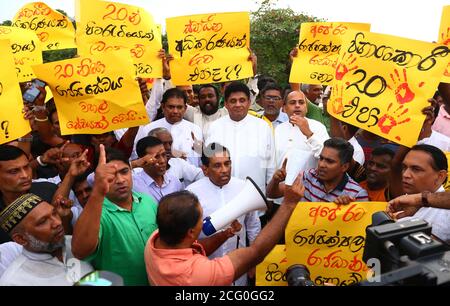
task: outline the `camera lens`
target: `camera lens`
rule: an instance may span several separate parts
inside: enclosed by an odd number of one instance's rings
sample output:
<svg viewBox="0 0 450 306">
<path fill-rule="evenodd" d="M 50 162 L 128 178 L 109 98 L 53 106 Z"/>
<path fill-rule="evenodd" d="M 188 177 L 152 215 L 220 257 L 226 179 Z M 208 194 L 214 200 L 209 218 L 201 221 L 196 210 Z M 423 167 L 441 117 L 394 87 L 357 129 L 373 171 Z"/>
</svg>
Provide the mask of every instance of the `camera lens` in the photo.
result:
<svg viewBox="0 0 450 306">
<path fill-rule="evenodd" d="M 299 264 L 294 264 L 289 267 L 286 272 L 288 286 L 314 286 L 314 283 L 312 282 L 310 277 L 310 273 L 308 269 L 305 265 Z"/>
</svg>

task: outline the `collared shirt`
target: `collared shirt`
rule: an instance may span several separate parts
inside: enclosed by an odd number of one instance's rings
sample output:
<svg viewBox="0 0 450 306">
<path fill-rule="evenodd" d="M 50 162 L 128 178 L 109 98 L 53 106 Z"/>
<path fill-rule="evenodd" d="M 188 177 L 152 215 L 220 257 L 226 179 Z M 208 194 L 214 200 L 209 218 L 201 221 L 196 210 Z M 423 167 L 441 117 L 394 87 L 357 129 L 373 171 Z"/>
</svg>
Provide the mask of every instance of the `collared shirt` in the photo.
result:
<svg viewBox="0 0 450 306">
<path fill-rule="evenodd" d="M 227 256 L 211 260 L 206 257 L 203 247 L 198 243 L 194 243 L 191 248 L 179 249 L 163 249 L 155 248 L 155 241 L 159 236 L 158 231 L 155 231 L 149 240 L 145 249 L 145 261 L 148 278 L 149 283 L 153 285 L 166 286 L 226 286 L 231 285 L 234 277 L 234 267 L 229 257 Z"/>
<path fill-rule="evenodd" d="M 202 131 L 203 135 L 206 135 L 208 130 L 211 123 L 220 118 L 224 116 L 228 115 L 228 111 L 226 108 L 222 108 L 218 109 L 215 113 L 211 115 L 207 115 L 201 112 L 201 111 L 199 107 L 193 107 L 189 105 L 188 104 L 187 109 L 184 118 L 190 122 L 191 122 L 200 127 Z"/>
<path fill-rule="evenodd" d="M 93 271 L 92 266 L 85 262 L 76 259 L 71 252 L 71 236 L 65 236 L 65 247 L 63 247 L 63 262 L 49 253 L 37 253 L 29 251 L 24 248 L 22 250 L 22 254 L 17 257 L 9 266 L 5 271 L 0 279 L 0 286 L 71 286 L 85 275 Z"/>
<path fill-rule="evenodd" d="M 245 181 L 232 177 L 229 183 L 221 187 L 219 187 L 213 183 L 211 181 L 208 177 L 206 177 L 190 185 L 187 189 L 195 194 L 198 198 L 203 210 L 203 218 L 209 216 L 222 207 L 229 204 L 234 199 L 245 186 Z M 242 216 L 237 219 L 242 226 L 241 230 L 238 234 L 224 242 L 215 252 L 208 256 L 211 259 L 221 257 L 238 248 L 242 248 L 246 247 L 246 240 L 248 239 L 251 245 L 261 230 L 261 226 L 257 211 L 253 211 Z M 243 275 L 233 283 L 238 286 L 243 286 L 247 285 L 247 275 Z M 202 231 L 199 237 L 201 239 L 206 237 Z"/>
<path fill-rule="evenodd" d="M 157 206 L 156 202 L 149 196 L 138 192 L 133 192 L 132 211 L 124 209 L 105 198 L 103 204 L 99 233 L 98 244 L 95 252 L 83 260 L 91 261 L 96 270 L 107 270 L 118 274 L 123 278 L 125 285 L 148 285 L 147 276 L 145 272 L 144 251 L 145 246 L 149 237 L 157 228 L 156 220 Z"/>
<path fill-rule="evenodd" d="M 450 137 L 450 116 L 445 109 L 445 105 L 441 105 L 438 115 L 433 124 L 432 129 L 437 132 L 441 133 L 447 136 L 448 137 Z"/>
<path fill-rule="evenodd" d="M 353 147 L 354 148 L 353 159 L 359 163 L 360 165 L 364 165 L 365 161 L 365 157 L 363 149 L 359 143 L 358 143 L 357 139 L 353 136 L 353 137 L 348 140 L 348 141 Z"/>
<path fill-rule="evenodd" d="M 150 131 L 156 128 L 163 127 L 167 129 L 172 134 L 173 140 L 172 149 L 186 153 L 188 162 L 189 162 L 195 166 L 200 166 L 200 155 L 192 149 L 194 142 L 191 133 L 193 133 L 195 137 L 198 141 L 203 141 L 203 136 L 202 131 L 200 127 L 184 119 L 174 124 L 169 123 L 165 118 L 162 118 L 144 126 L 140 127 L 135 139 L 134 150 L 138 141 L 143 138 L 147 136 Z"/>
<path fill-rule="evenodd" d="M 245 180 L 247 176 L 251 177 L 262 191 L 265 192 L 267 183 L 269 182 L 275 170 L 275 161 L 274 138 L 272 130 L 264 120 L 248 115 L 239 122 L 233 120 L 228 116 L 222 117 L 211 124 L 208 134 L 206 138 L 205 145 L 215 142 L 225 146 L 229 150 L 232 163 L 232 176 Z"/>
<path fill-rule="evenodd" d="M 0 244 L 0 279 L 3 274 L 5 270 L 9 267 L 14 260 L 21 255 L 23 247 L 19 244 L 14 242 L 8 242 Z"/>
<path fill-rule="evenodd" d="M 303 183 L 305 187 L 305 192 L 302 201 L 313 202 L 333 202 L 338 197 L 342 195 L 347 195 L 355 199 L 355 201 L 369 201 L 368 195 L 366 191 L 352 179 L 346 174 L 344 176 L 342 180 L 336 187 L 336 188 L 330 191 L 326 191 L 325 187 L 322 182 L 318 178 L 316 169 L 311 169 L 303 173 Z"/>
<path fill-rule="evenodd" d="M 276 129 L 276 127 L 285 122 L 289 121 L 289 116 L 288 118 L 287 114 L 280 110 L 278 117 L 273 121 L 271 121 L 273 129 Z M 264 110 L 257 112 L 260 115 L 264 116 Z"/>
<path fill-rule="evenodd" d="M 432 234 L 436 236 L 442 240 L 450 243 L 450 209 L 445 209 L 430 207 L 422 207 L 412 216 L 399 219 L 399 223 L 406 220 L 414 219 L 418 218 L 427 221 L 432 227 Z M 440 186 L 435 192 L 445 192 L 444 186 Z"/>
<path fill-rule="evenodd" d="M 150 195 L 159 203 L 160 199 L 164 196 L 171 193 L 183 190 L 183 187 L 179 179 L 166 172 L 163 178 L 163 183 L 161 187 L 156 183 L 152 177 L 148 175 L 145 171 L 134 172 L 133 179 L 133 190 L 139 192 L 144 193 Z"/>
</svg>

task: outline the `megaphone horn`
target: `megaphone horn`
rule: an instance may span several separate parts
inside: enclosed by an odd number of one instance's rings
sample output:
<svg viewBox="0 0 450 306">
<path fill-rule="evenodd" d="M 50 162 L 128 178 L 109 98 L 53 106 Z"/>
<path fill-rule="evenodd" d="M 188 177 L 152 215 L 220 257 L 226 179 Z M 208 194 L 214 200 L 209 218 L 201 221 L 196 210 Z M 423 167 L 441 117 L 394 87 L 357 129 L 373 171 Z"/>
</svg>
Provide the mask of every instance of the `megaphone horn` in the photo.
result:
<svg viewBox="0 0 450 306">
<path fill-rule="evenodd" d="M 209 236 L 228 225 L 234 220 L 252 211 L 259 210 L 267 210 L 268 206 L 266 198 L 255 182 L 249 177 L 247 177 L 243 189 L 232 200 L 209 216 L 205 218 L 204 217 L 202 230 L 205 235 Z"/>
</svg>

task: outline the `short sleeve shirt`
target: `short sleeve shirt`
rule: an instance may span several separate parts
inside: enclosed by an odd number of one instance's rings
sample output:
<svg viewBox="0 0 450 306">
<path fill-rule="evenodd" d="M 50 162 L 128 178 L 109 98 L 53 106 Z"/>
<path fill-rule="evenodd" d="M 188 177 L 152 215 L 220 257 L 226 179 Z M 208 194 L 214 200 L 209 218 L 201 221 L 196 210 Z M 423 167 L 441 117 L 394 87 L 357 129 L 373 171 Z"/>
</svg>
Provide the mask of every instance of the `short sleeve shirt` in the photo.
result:
<svg viewBox="0 0 450 306">
<path fill-rule="evenodd" d="M 145 246 L 150 236 L 157 228 L 156 220 L 157 204 L 150 196 L 141 193 L 133 192 L 133 202 L 131 211 L 122 208 L 105 198 L 101 216 L 98 247 L 95 252 L 83 260 L 91 261 L 96 270 L 106 270 L 119 274 L 124 280 L 125 285 L 148 285 L 147 276 L 145 271 L 144 252 Z"/>
</svg>

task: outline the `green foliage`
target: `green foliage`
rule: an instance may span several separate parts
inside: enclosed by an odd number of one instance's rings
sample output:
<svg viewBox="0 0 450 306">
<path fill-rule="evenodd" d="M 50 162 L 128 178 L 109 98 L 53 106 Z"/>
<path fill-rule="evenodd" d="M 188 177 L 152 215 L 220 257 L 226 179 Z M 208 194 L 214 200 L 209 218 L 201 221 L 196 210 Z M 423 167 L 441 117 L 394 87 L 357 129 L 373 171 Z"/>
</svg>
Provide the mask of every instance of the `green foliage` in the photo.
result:
<svg viewBox="0 0 450 306">
<path fill-rule="evenodd" d="M 77 48 L 72 48 L 74 49 L 64 49 L 60 50 L 44 51 L 42 52 L 43 56 L 43 61 L 44 63 L 56 61 L 73 58 L 77 53 Z"/>
<path fill-rule="evenodd" d="M 3 26 L 11 26 L 12 25 L 12 21 L 10 20 L 7 20 L 3 21 L 0 25 Z"/>
<path fill-rule="evenodd" d="M 279 83 L 284 86 L 288 84 L 289 74 L 289 53 L 298 42 L 299 32 L 299 26 L 304 22 L 313 22 L 320 21 L 318 18 L 302 14 L 298 14 L 289 8 L 275 9 L 271 0 L 264 0 L 258 10 L 251 14 L 251 47 L 258 57 L 258 73 L 274 77 Z"/>
</svg>

